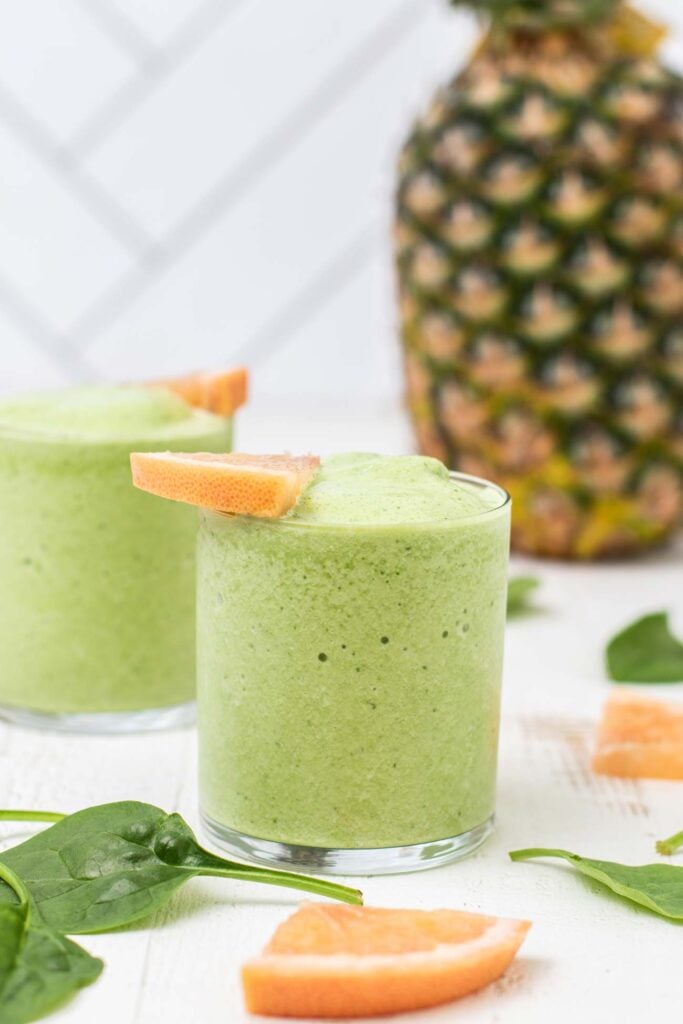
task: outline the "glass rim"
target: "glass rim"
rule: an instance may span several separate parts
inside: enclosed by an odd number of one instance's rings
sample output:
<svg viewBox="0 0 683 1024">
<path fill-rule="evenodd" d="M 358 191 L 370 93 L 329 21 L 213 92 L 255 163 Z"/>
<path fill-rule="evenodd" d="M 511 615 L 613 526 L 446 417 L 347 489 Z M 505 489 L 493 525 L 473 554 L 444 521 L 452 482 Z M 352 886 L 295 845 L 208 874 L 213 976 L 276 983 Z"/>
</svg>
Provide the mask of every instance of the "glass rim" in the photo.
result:
<svg viewBox="0 0 683 1024">
<path fill-rule="evenodd" d="M 497 493 L 500 500 L 498 504 L 475 513 L 450 519 L 381 523 L 317 522 L 283 518 L 270 518 L 242 515 L 205 508 L 198 510 L 204 515 L 208 513 L 223 519 L 261 524 L 275 528 L 305 529 L 320 530 L 329 529 L 358 531 L 414 529 L 447 529 L 456 527 L 463 523 L 471 523 L 498 514 L 511 505 L 512 499 L 508 491 L 499 484 L 482 477 L 457 471 L 448 470 L 449 480 L 462 482 L 481 490 L 489 489 Z"/>
</svg>

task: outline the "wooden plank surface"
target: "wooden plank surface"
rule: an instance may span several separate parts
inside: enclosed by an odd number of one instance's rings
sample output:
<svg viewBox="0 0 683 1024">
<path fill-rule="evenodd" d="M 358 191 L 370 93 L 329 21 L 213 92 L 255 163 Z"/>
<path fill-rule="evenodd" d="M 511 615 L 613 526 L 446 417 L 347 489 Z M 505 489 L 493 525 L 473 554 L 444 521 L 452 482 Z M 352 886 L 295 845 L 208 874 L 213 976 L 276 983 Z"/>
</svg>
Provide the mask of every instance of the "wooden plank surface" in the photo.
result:
<svg viewBox="0 0 683 1024">
<path fill-rule="evenodd" d="M 515 561 L 513 572 L 531 571 L 542 579 L 538 614 L 511 622 L 508 630 L 497 830 L 490 843 L 466 862 L 421 874 L 362 880 L 367 902 L 389 906 L 454 907 L 533 919 L 534 925 L 520 957 L 504 979 L 485 992 L 452 1006 L 404 1017 L 406 1024 L 462 1024 L 609 1023 L 634 1024 L 659 1016 L 675 1020 L 683 1000 L 683 932 L 675 926 L 602 894 L 558 862 L 511 864 L 508 850 L 531 845 L 562 846 L 583 854 L 635 863 L 654 860 L 653 840 L 683 828 L 683 783 L 625 782 L 594 777 L 588 767 L 596 718 L 609 689 L 602 666 L 603 645 L 615 628 L 647 610 L 671 609 L 677 630 L 683 635 L 683 546 L 640 561 L 596 567 Z M 274 928 L 298 902 L 296 893 L 219 880 L 193 880 L 153 922 L 111 935 L 85 937 L 84 946 L 107 961 L 102 979 L 50 1019 L 59 1024 L 219 1024 L 247 1022 L 238 982 L 239 963 L 262 946 Z M 179 810 L 196 826 L 195 737 L 193 730 L 134 737 L 90 738 L 51 736 L 0 724 L 0 804 L 69 810 L 110 800 L 136 798 Z M 282 421 L 246 417 L 241 447 L 264 450 L 263 439 L 276 434 L 284 447 L 301 448 L 304 436 L 324 437 L 326 449 L 352 447 L 399 450 L 405 446 L 404 424 L 390 416 L 360 419 L 346 425 L 306 418 Z M 15 843 L 25 831 L 14 825 L 0 827 L 2 844 Z M 651 687 L 647 692 L 681 694 L 683 687 Z"/>
</svg>

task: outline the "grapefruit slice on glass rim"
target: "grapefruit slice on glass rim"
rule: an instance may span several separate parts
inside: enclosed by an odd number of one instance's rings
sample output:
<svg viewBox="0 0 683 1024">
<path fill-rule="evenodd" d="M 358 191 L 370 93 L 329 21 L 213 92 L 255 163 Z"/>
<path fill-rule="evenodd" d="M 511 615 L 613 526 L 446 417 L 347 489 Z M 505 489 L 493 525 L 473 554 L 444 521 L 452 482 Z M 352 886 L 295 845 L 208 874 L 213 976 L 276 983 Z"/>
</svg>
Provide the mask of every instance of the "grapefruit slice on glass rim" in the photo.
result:
<svg viewBox="0 0 683 1024">
<path fill-rule="evenodd" d="M 246 402 L 248 395 L 248 371 L 243 367 L 236 367 L 231 369 L 199 372 L 176 378 L 171 378 L 150 382 L 147 387 L 161 387 L 171 391 L 181 397 L 191 406 L 205 410 L 221 416 L 229 417 Z"/>
<path fill-rule="evenodd" d="M 320 458 L 316 456 L 267 455 L 163 452 L 133 452 L 131 458 L 133 483 L 138 488 L 160 497 L 223 512 L 265 518 L 278 518 L 293 507 L 305 487 L 320 467 Z"/>
<path fill-rule="evenodd" d="M 513 960 L 530 926 L 529 922 L 491 917 L 454 910 L 421 911 L 306 904 L 279 926 L 263 953 L 243 966 L 242 979 L 247 1009 L 252 1013 L 272 1016 L 314 1018 L 356 1018 L 410 1011 L 446 1003 L 479 990 L 501 976 Z"/>
</svg>

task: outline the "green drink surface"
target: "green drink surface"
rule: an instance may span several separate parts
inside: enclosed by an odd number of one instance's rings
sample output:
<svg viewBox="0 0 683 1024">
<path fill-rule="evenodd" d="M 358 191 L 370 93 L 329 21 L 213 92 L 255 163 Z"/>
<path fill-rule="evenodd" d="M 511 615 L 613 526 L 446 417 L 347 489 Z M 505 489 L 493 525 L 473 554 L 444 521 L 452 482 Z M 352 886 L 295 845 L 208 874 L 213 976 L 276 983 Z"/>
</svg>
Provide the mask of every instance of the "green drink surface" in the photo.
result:
<svg viewBox="0 0 683 1024">
<path fill-rule="evenodd" d="M 296 522 L 337 524 L 351 526 L 449 522 L 484 513 L 501 501 L 496 489 L 478 489 L 453 482 L 446 467 L 436 459 L 418 456 L 397 456 L 388 458 L 369 453 L 350 453 L 329 458 L 284 521 Z"/>
<path fill-rule="evenodd" d="M 0 405 L 0 642 L 4 669 L 0 678 L 0 704 L 45 713 L 125 712 L 186 703 L 194 697 L 195 608 L 194 599 L 196 513 L 192 508 L 161 501 L 132 488 L 128 453 L 132 450 L 229 450 L 232 422 L 191 407 L 168 390 L 138 387 L 94 386 L 3 400 Z"/>
<path fill-rule="evenodd" d="M 101 385 L 82 387 L 3 400 L 0 404 L 0 435 L 17 433 L 56 443 L 63 441 L 87 443 L 113 443 L 130 439 L 159 441 L 197 433 L 205 434 L 209 425 L 215 426 L 216 417 L 191 407 L 182 398 L 162 388 L 114 386 Z"/>
<path fill-rule="evenodd" d="M 329 458 L 291 513 L 275 523 L 203 512 L 198 550 L 198 672 L 201 800 L 204 812 L 218 824 L 253 837 L 316 847 L 353 848 L 412 845 L 459 835 L 487 821 L 494 806 L 510 511 L 495 488 L 453 480 L 441 464 L 426 458 L 348 455 Z"/>
</svg>

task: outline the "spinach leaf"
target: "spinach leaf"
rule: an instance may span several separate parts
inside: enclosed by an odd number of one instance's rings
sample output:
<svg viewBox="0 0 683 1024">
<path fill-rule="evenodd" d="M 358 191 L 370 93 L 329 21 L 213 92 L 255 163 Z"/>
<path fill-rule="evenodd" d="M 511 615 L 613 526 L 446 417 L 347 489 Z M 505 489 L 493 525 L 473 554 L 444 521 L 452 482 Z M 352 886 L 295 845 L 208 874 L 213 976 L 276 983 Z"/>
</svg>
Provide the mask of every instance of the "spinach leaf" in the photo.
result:
<svg viewBox="0 0 683 1024">
<path fill-rule="evenodd" d="M 532 610 L 530 603 L 530 596 L 540 587 L 540 580 L 535 577 L 520 577 L 511 578 L 508 583 L 507 612 L 508 618 L 516 617 Z"/>
<path fill-rule="evenodd" d="M 24 901 L 15 903 L 0 903 L 0 1001 L 5 988 L 7 980 L 13 971 L 24 941 L 28 925 L 28 902 Z"/>
<path fill-rule="evenodd" d="M 130 801 L 98 805 L 69 815 L 18 846 L 0 853 L 0 861 L 19 875 L 46 924 L 68 935 L 106 931 L 144 918 L 165 904 L 172 894 L 190 878 L 209 875 L 291 887 L 351 903 L 362 903 L 361 892 L 325 880 L 228 861 L 203 849 L 179 814 L 168 814 L 153 805 Z M 12 898 L 5 888 L 0 900 Z"/>
<path fill-rule="evenodd" d="M 103 964 L 73 942 L 48 927 L 40 918 L 23 883 L 10 869 L 0 863 L 0 876 L 16 898 L 16 903 L 0 903 L 0 1019 L 3 1024 L 24 1024 L 48 1013 L 81 988 L 94 982 L 102 971 Z"/>
<path fill-rule="evenodd" d="M 632 866 L 606 861 L 587 859 L 564 850 L 536 848 L 514 851 L 508 854 L 513 861 L 523 861 L 540 857 L 560 858 L 569 862 L 581 873 L 596 880 L 614 892 L 633 902 L 641 905 L 663 917 L 676 920 L 683 920 L 683 867 L 659 863 L 640 866 Z"/>
<path fill-rule="evenodd" d="M 608 645 L 606 655 L 608 674 L 612 680 L 620 682 L 653 683 L 668 683 L 683 682 L 683 645 L 670 632 L 667 613 L 661 612 L 642 617 L 614 636 Z"/>
<path fill-rule="evenodd" d="M 676 853 L 683 845 L 683 830 L 667 839 L 663 840 L 657 841 L 656 846 L 656 851 L 662 855 L 670 856 Z"/>
</svg>

